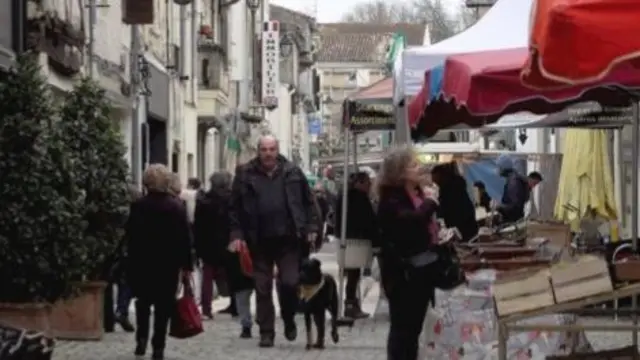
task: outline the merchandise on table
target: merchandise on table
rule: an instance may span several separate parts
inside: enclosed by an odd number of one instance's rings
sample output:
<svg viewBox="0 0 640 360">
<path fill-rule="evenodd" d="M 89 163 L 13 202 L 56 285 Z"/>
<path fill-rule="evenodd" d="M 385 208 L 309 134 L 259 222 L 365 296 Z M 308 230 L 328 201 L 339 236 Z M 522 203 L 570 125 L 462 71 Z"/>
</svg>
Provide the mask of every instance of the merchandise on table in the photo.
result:
<svg viewBox="0 0 640 360">
<path fill-rule="evenodd" d="M 481 270 L 469 276 L 468 284 L 447 292 L 436 291 L 436 306 L 428 312 L 424 327 L 423 352 L 423 359 L 436 360 L 482 360 L 497 359 L 497 332 L 491 287 L 497 276 L 496 270 Z M 508 358 L 513 360 L 536 359 L 544 360 L 546 356 L 556 354 L 565 354 L 574 348 L 578 351 L 588 351 L 591 347 L 583 332 L 571 338 L 565 333 L 538 331 L 531 331 L 522 333 L 513 333 L 507 342 Z M 555 314 L 543 316 L 520 322 L 521 323 L 570 324 L 577 322 L 577 317 L 570 315 Z"/>
</svg>

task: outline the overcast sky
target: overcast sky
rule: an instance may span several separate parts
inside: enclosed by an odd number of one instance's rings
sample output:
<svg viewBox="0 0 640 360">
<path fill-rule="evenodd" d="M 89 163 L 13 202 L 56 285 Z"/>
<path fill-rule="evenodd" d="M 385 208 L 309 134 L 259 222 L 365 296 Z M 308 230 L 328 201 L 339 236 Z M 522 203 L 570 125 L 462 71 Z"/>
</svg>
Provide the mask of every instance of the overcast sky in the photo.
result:
<svg viewBox="0 0 640 360">
<path fill-rule="evenodd" d="M 313 16 L 317 11 L 317 18 L 319 23 L 336 22 L 341 20 L 344 14 L 348 13 L 350 9 L 357 4 L 362 2 L 366 2 L 366 0 L 270 0 L 272 4 L 283 6 L 288 8 L 308 14 Z M 459 3 L 463 0 L 442 0 L 452 12 L 455 12 Z M 399 3 L 408 2 L 411 0 L 385 0 L 389 3 Z"/>
</svg>

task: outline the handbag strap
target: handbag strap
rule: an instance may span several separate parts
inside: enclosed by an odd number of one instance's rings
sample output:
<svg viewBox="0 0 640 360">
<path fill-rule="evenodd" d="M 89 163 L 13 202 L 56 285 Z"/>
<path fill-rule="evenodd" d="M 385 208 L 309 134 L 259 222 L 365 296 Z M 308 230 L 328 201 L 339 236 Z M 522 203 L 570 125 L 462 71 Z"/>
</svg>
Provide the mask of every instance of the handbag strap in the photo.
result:
<svg viewBox="0 0 640 360">
<path fill-rule="evenodd" d="M 195 282 L 192 274 L 188 278 L 184 277 L 180 277 L 178 284 L 176 297 L 179 297 L 182 290 L 183 297 L 184 296 L 189 296 L 193 297 L 194 295 Z"/>
<path fill-rule="evenodd" d="M 184 294 L 190 296 L 194 296 L 194 291 L 195 285 L 194 281 L 193 276 L 190 275 L 188 278 L 189 279 L 185 278 L 182 279 L 184 291 Z"/>
</svg>

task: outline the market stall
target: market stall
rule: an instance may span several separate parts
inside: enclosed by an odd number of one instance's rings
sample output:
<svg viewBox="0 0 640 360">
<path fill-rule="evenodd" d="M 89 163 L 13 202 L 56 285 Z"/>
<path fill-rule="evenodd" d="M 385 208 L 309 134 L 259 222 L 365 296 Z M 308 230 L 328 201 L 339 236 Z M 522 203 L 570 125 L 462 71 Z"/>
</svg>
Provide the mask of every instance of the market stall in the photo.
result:
<svg viewBox="0 0 640 360">
<path fill-rule="evenodd" d="M 497 342 L 491 342 L 489 355 L 500 359 L 515 358 L 529 359 L 538 356 L 530 346 L 512 348 L 511 343 L 522 333 L 566 332 L 577 333 L 588 330 L 611 331 L 634 331 L 632 353 L 636 357 L 637 335 L 637 321 L 634 315 L 632 325 L 589 326 L 582 324 L 559 323 L 550 319 L 540 320 L 540 316 L 558 313 L 570 313 L 581 311 L 584 307 L 625 296 L 632 296 L 633 302 L 631 312 L 635 314 L 636 295 L 640 293 L 640 285 L 621 286 L 610 277 L 607 262 L 601 258 L 581 258 L 571 265 L 553 266 L 533 276 L 529 270 L 525 278 L 491 286 L 493 305 L 495 309 Z M 467 87 L 464 92 L 451 81 L 453 87 L 448 88 L 446 84 L 435 84 L 442 96 L 431 97 L 427 94 L 426 117 L 432 116 L 438 112 L 429 111 L 430 102 L 436 106 L 448 105 L 449 124 L 462 123 L 478 127 L 478 119 L 492 115 L 497 119 L 505 109 L 502 104 L 514 104 L 528 99 L 516 96 L 510 100 L 490 101 L 484 98 L 485 103 L 471 103 L 467 94 L 481 93 L 482 83 L 473 84 L 475 80 L 491 78 L 493 89 L 500 89 L 501 81 L 506 81 L 505 87 L 520 86 L 513 78 L 515 72 L 519 73 L 522 69 L 515 66 L 509 69 L 500 57 L 487 58 L 477 55 L 453 60 L 466 65 L 467 71 L 451 72 L 448 77 Z M 638 100 L 632 92 L 624 89 L 637 86 L 636 73 L 631 73 L 622 80 L 621 71 L 615 69 L 599 83 L 591 83 L 576 93 L 580 96 L 589 91 L 605 91 L 592 99 L 605 104 L 620 100 L 635 104 Z M 638 129 L 636 116 L 634 123 L 633 137 L 636 148 L 633 155 L 634 162 L 637 166 L 637 151 Z M 637 172 L 632 181 L 633 198 L 637 198 Z M 543 100 L 550 100 L 545 95 L 559 90 L 540 90 L 539 96 Z M 633 221 L 632 238 L 637 239 L 637 222 Z M 505 234 L 493 232 L 493 241 L 499 240 Z M 524 324 L 521 322 L 536 318 L 535 324 Z M 439 130 L 445 123 L 435 125 L 434 130 Z M 579 88 L 566 88 L 562 91 L 575 91 Z M 558 96 L 556 103 L 563 101 L 563 96 Z M 637 206 L 632 217 L 637 219 Z M 637 105 L 634 104 L 634 115 L 637 115 Z M 452 354 L 448 352 L 445 356 L 450 359 Z M 448 76 L 441 76 L 445 83 Z M 615 94 L 616 99 L 606 97 Z M 571 351 L 579 350 L 571 347 Z M 442 70 L 446 71 L 447 64 Z"/>
<path fill-rule="evenodd" d="M 523 82 L 531 87 L 544 88 L 582 84 L 596 84 L 618 88 L 634 101 L 634 120 L 632 132 L 632 167 L 637 170 L 640 135 L 640 115 L 638 111 L 639 94 L 633 90 L 639 86 L 622 86 L 618 83 L 608 81 L 615 73 L 626 72 L 631 75 L 640 71 L 637 66 L 640 46 L 638 39 L 632 36 L 638 28 L 637 18 L 640 14 L 640 7 L 635 3 L 618 0 L 573 0 L 567 1 L 539 0 L 533 10 L 529 47 L 531 55 L 521 73 Z M 553 306 L 540 306 L 534 310 L 513 316 L 506 315 L 499 317 L 500 335 L 500 360 L 508 358 L 506 340 L 510 331 L 527 331 L 522 326 L 514 325 L 515 321 L 543 312 L 563 309 L 577 309 L 606 300 L 612 300 L 631 295 L 631 324 L 627 326 L 608 326 L 593 330 L 608 331 L 630 331 L 632 335 L 632 345 L 626 358 L 638 358 L 638 330 L 637 295 L 640 291 L 637 284 L 613 288 L 610 279 L 601 281 L 598 286 L 593 285 L 589 291 L 583 291 L 580 297 L 560 297 L 560 304 Z M 638 221 L 638 171 L 633 171 L 631 177 L 632 212 L 631 233 L 633 254 L 637 257 Z M 578 264 L 571 269 L 573 273 L 558 271 L 550 276 L 552 288 L 560 278 L 571 280 L 585 273 L 586 267 Z M 640 262 L 634 259 L 624 264 L 627 273 L 638 273 Z M 621 267 L 614 263 L 613 274 L 620 280 Z M 558 328 L 551 326 L 544 326 L 552 331 Z M 572 52 L 566 53 L 567 46 L 571 46 Z M 638 277 L 632 276 L 628 280 L 637 281 Z M 597 9 L 597 16 L 590 10 Z"/>
<path fill-rule="evenodd" d="M 528 36 L 528 30 L 525 26 L 529 20 L 532 0 L 521 0 L 519 1 L 498 1 L 473 25 L 464 31 L 435 44 L 405 49 L 393 64 L 394 83 L 393 94 L 394 104 L 398 106 L 397 115 L 400 119 L 396 135 L 397 140 L 406 143 L 410 142 L 409 104 L 418 94 L 418 101 L 424 93 L 420 93 L 424 80 L 424 72 L 444 63 L 447 57 L 451 55 L 483 51 L 500 50 L 520 48 L 526 45 Z"/>
</svg>

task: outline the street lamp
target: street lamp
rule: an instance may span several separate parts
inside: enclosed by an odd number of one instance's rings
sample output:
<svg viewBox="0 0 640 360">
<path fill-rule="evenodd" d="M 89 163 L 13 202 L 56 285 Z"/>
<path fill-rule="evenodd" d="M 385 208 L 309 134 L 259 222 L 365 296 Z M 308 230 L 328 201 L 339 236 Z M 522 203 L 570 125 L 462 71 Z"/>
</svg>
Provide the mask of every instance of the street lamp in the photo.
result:
<svg viewBox="0 0 640 360">
<path fill-rule="evenodd" d="M 281 37 L 280 42 L 280 53 L 281 57 L 286 58 L 287 58 L 292 55 L 294 45 L 289 35 L 285 35 Z"/>
<path fill-rule="evenodd" d="M 260 6 L 260 0 L 247 0 L 247 7 L 249 8 L 251 12 L 255 13 L 258 9 Z"/>
</svg>

